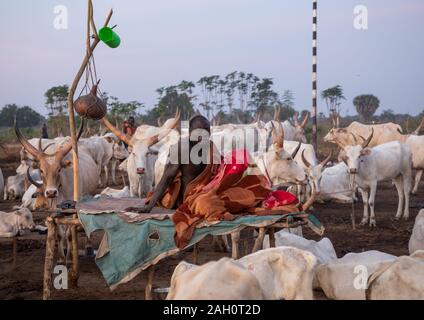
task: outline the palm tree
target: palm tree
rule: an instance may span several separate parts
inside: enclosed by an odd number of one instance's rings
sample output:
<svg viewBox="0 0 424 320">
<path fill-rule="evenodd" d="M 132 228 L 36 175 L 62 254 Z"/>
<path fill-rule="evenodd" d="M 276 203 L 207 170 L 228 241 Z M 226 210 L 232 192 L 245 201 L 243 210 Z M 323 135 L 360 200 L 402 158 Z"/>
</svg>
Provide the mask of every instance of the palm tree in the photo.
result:
<svg viewBox="0 0 424 320">
<path fill-rule="evenodd" d="M 343 94 L 343 90 L 341 86 L 337 84 L 337 86 L 332 87 L 325 90 L 321 92 L 321 98 L 326 101 L 327 108 L 329 111 L 329 113 L 333 123 L 333 126 L 337 128 L 339 127 L 339 123 L 341 107 L 341 101 L 346 99 Z"/>
<path fill-rule="evenodd" d="M 374 114 L 379 107 L 380 103 L 379 99 L 375 96 L 371 94 L 367 94 L 363 95 L 360 95 L 354 98 L 353 103 L 356 108 L 357 111 L 360 116 L 362 121 L 367 122 L 371 119 Z"/>
</svg>

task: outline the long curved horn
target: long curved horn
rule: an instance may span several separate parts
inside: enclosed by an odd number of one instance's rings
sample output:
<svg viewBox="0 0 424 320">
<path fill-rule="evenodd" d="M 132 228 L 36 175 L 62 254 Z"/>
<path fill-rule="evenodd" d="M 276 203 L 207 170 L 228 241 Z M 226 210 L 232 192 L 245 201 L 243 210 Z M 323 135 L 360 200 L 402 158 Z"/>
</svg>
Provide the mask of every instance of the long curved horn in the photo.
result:
<svg viewBox="0 0 424 320">
<path fill-rule="evenodd" d="M 16 120 L 15 119 L 14 125 L 14 129 L 18 140 L 25 150 L 31 154 L 35 159 L 38 159 L 42 157 L 43 155 L 43 153 L 35 148 L 33 145 L 31 145 L 21 132 L 17 126 L 16 124 Z"/>
<path fill-rule="evenodd" d="M 106 117 L 102 117 L 101 121 L 105 127 L 109 129 L 117 138 L 125 143 L 130 146 L 132 145 L 129 138 L 119 130 L 112 124 L 110 123 Z"/>
<path fill-rule="evenodd" d="M 304 129 L 306 126 L 308 122 L 309 118 L 309 112 L 307 112 L 301 125 L 301 129 L 302 128 Z"/>
<path fill-rule="evenodd" d="M 42 137 L 39 138 L 38 146 L 38 150 L 42 152 Z"/>
<path fill-rule="evenodd" d="M 299 126 L 298 119 L 299 115 L 298 112 L 295 112 L 294 116 L 293 117 L 294 126 L 297 127 Z"/>
<path fill-rule="evenodd" d="M 354 140 L 355 144 L 359 144 L 357 139 L 355 135 L 351 132 L 350 133 L 352 136 Z"/>
<path fill-rule="evenodd" d="M 326 159 L 323 160 L 319 165 L 323 167 L 325 167 L 325 166 L 332 157 L 333 153 L 332 149 Z"/>
<path fill-rule="evenodd" d="M 305 164 L 308 169 L 309 167 L 310 169 L 311 165 L 306 159 L 304 155 L 305 149 L 301 152 L 303 153 L 301 155 L 303 163 Z"/>
<path fill-rule="evenodd" d="M 299 143 L 295 150 L 293 151 L 292 156 L 293 160 L 295 158 L 297 154 L 300 149 L 302 143 L 300 141 Z"/>
<path fill-rule="evenodd" d="M 278 145 L 279 141 L 276 129 L 274 124 L 271 120 L 272 129 L 273 143 L 273 144 Z"/>
<path fill-rule="evenodd" d="M 412 133 L 415 135 L 419 135 L 420 132 L 424 125 L 424 116 L 420 124 L 417 129 Z"/>
<path fill-rule="evenodd" d="M 274 114 L 274 121 L 278 121 L 279 123 L 280 119 L 280 115 L 281 111 L 280 107 L 276 107 Z"/>
<path fill-rule="evenodd" d="M 160 117 L 157 119 L 157 123 L 158 127 L 161 127 L 163 124 L 161 120 L 161 117 Z"/>
<path fill-rule="evenodd" d="M 179 109 L 177 109 L 176 114 L 173 121 L 163 126 L 161 132 L 153 136 L 143 139 L 145 142 L 149 147 L 157 143 L 163 138 L 168 135 L 171 131 L 179 126 L 180 114 L 181 116 Z"/>
<path fill-rule="evenodd" d="M 27 177 L 29 182 L 34 185 L 38 188 L 40 188 L 44 185 L 37 182 L 34 180 L 33 179 L 29 172 L 30 168 L 28 166 L 27 171 Z"/>
<path fill-rule="evenodd" d="M 368 147 L 368 146 L 370 143 L 373 137 L 374 133 L 374 129 L 372 127 L 372 131 L 371 134 L 367 140 L 362 144 L 362 148 L 364 149 L 364 148 Z"/>
<path fill-rule="evenodd" d="M 302 207 L 305 212 L 312 206 L 316 198 L 316 192 L 314 191 L 311 196 L 307 201 Z"/>
</svg>

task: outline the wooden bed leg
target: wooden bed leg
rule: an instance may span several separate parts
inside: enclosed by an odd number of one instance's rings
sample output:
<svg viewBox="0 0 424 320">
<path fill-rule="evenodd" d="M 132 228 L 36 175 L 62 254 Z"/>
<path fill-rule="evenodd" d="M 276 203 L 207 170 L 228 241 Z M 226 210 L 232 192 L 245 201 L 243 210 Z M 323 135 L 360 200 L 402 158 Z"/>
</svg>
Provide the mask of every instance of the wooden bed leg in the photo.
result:
<svg viewBox="0 0 424 320">
<path fill-rule="evenodd" d="M 79 265 L 78 244 L 78 237 L 77 226 L 71 226 L 71 241 L 72 249 L 71 247 L 72 257 L 72 266 L 71 270 L 69 274 L 70 286 L 74 288 L 78 287 L 79 271 Z"/>
<path fill-rule="evenodd" d="M 56 241 L 56 226 L 54 221 L 52 217 L 47 217 L 46 221 L 48 229 L 48 232 L 46 242 L 46 251 L 44 268 L 43 291 L 43 300 L 49 300 L 51 296 L 52 276 L 54 261 L 55 257 Z"/>
<path fill-rule="evenodd" d="M 239 245 L 240 235 L 240 231 L 235 232 L 231 233 L 232 249 L 232 259 L 239 259 Z"/>
<path fill-rule="evenodd" d="M 193 264 L 196 264 L 197 266 L 198 262 L 198 253 L 199 249 L 198 244 L 199 243 L 194 244 L 193 249 Z"/>
<path fill-rule="evenodd" d="M 153 286 L 154 270 L 155 266 L 153 265 L 148 268 L 148 270 L 147 283 L 145 289 L 145 300 L 152 300 L 152 290 Z"/>
<path fill-rule="evenodd" d="M 276 247 L 275 234 L 275 230 L 274 228 L 270 228 L 268 234 L 269 234 L 269 238 L 270 248 L 274 248 Z"/>
<path fill-rule="evenodd" d="M 266 233 L 266 228 L 259 228 L 259 234 L 255 241 L 254 246 L 252 252 L 252 253 L 255 252 L 259 251 L 262 247 L 264 238 Z"/>
<path fill-rule="evenodd" d="M 16 268 L 17 256 L 17 249 L 18 243 L 17 245 L 17 240 L 18 239 L 14 238 L 13 239 L 12 245 L 13 245 L 12 249 L 13 255 L 12 259 L 13 259 L 12 265 L 12 269 L 15 269 Z"/>
</svg>

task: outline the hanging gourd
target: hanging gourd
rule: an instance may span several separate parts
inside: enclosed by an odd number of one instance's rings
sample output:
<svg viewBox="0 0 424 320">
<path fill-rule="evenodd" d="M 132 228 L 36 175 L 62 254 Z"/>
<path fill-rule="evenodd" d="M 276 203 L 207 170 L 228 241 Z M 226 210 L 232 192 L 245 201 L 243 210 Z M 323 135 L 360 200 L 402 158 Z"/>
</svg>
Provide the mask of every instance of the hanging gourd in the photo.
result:
<svg viewBox="0 0 424 320">
<path fill-rule="evenodd" d="M 86 95 L 80 96 L 74 103 L 74 108 L 77 113 L 81 116 L 87 118 L 95 120 L 99 120 L 106 115 L 107 108 L 106 104 L 103 99 L 97 96 L 97 83 L 91 89 L 90 93 Z"/>
</svg>

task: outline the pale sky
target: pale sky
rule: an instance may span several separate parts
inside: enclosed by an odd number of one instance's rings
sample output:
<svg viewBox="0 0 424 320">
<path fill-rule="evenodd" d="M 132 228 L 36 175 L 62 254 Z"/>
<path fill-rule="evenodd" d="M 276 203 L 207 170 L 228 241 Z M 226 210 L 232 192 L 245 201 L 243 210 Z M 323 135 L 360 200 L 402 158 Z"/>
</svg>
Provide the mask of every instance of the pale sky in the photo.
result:
<svg viewBox="0 0 424 320">
<path fill-rule="evenodd" d="M 93 0 L 97 27 L 101 26 L 110 7 L 115 10 L 111 25 L 117 24 L 116 32 L 121 36 L 122 44 L 118 49 L 110 49 L 101 43 L 95 51 L 96 63 L 103 90 L 125 101 L 138 100 L 151 107 L 157 102 L 156 88 L 176 84 L 183 80 L 197 81 L 202 76 L 216 74 L 224 75 L 236 70 L 250 72 L 260 77 L 274 78 L 274 89 L 280 93 L 286 89 L 294 90 L 297 109 L 311 109 L 311 60 L 312 0 L 131 0 Z M 424 110 L 424 0 L 319 0 L 318 85 L 319 91 L 338 84 L 343 87 L 347 101 L 343 103 L 343 113 L 356 114 L 351 102 L 355 95 L 373 93 L 381 99 L 380 113 L 384 108 L 415 115 Z M 71 82 L 81 62 L 85 47 L 86 0 L 1 0 L 0 5 L 0 25 L 1 31 L 0 58 L 0 107 L 7 103 L 27 105 L 46 115 L 43 93 L 50 87 Z M 358 31 L 353 26 L 355 5 L 365 4 L 369 11 L 369 29 Z M 53 26 L 55 15 L 53 11 L 56 5 L 65 5 L 68 9 L 70 27 L 66 30 L 56 30 Z M 326 112 L 325 103 L 319 99 L 319 111 Z"/>
</svg>

